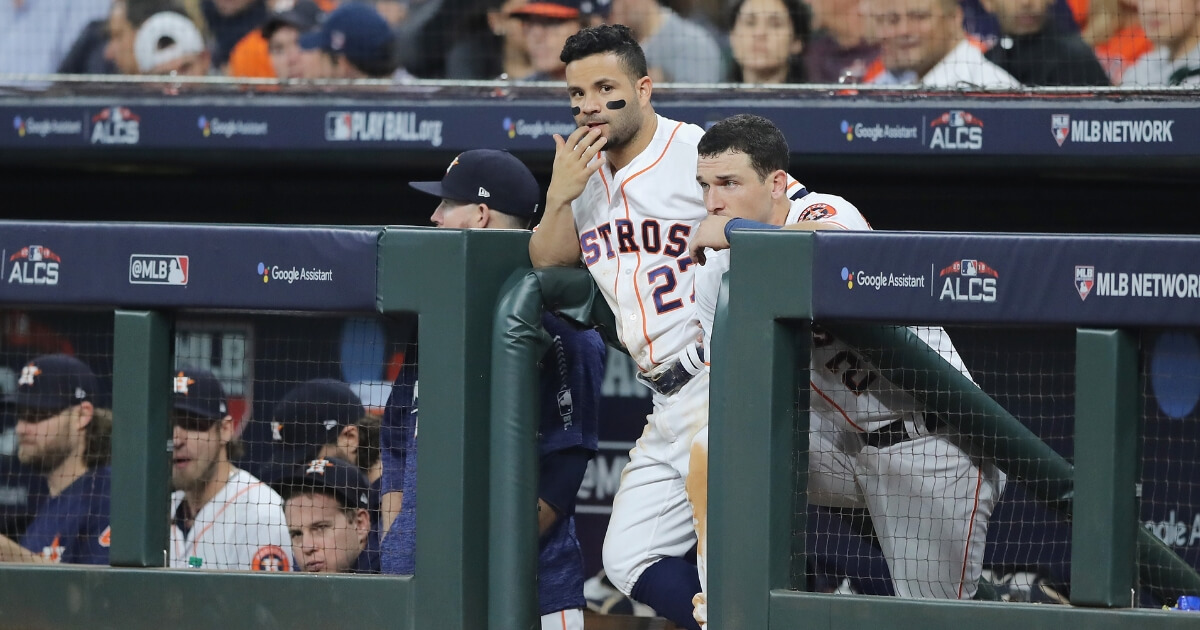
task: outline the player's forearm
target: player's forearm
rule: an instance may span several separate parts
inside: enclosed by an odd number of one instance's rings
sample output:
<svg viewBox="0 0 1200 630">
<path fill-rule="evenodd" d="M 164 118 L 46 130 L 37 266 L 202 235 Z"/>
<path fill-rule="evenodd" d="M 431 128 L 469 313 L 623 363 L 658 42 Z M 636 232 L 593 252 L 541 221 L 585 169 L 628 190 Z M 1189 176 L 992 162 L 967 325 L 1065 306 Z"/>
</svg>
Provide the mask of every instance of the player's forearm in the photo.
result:
<svg viewBox="0 0 1200 630">
<path fill-rule="evenodd" d="M 381 525 L 381 537 L 388 534 L 393 523 L 400 512 L 402 507 L 403 496 L 403 492 L 387 492 L 381 498 L 380 503 Z"/>
<path fill-rule="evenodd" d="M 545 535 L 554 525 L 558 521 L 559 516 L 556 510 L 543 500 L 539 498 L 538 503 L 538 528 L 539 538 Z"/>
<path fill-rule="evenodd" d="M 545 215 L 530 240 L 529 251 L 532 265 L 536 268 L 563 266 L 574 266 L 579 263 L 581 252 L 570 204 L 566 203 L 555 206 L 548 205 Z"/>
<path fill-rule="evenodd" d="M 29 551 L 8 537 L 0 535 L 0 562 L 47 563 L 46 559 Z"/>
</svg>

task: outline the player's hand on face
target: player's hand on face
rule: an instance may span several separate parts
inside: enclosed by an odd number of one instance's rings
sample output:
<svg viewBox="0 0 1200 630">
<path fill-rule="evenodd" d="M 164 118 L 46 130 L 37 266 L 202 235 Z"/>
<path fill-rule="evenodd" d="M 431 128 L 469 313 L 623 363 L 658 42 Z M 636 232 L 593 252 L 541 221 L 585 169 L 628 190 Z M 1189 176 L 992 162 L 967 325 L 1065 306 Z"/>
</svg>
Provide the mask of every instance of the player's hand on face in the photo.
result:
<svg viewBox="0 0 1200 630">
<path fill-rule="evenodd" d="M 710 215 L 700 223 L 695 234 L 689 244 L 690 255 L 694 261 L 702 265 L 707 261 L 704 254 L 704 248 L 710 248 L 715 250 L 728 249 L 729 243 L 725 236 L 724 229 L 731 217 L 716 215 Z"/>
<path fill-rule="evenodd" d="M 570 134 L 565 140 L 558 134 L 554 134 L 556 149 L 552 172 L 551 182 L 547 191 L 547 206 L 558 206 L 572 202 L 582 194 L 588 180 L 604 163 L 604 157 L 598 154 L 607 142 L 606 138 L 601 137 L 600 130 L 581 127 Z"/>
</svg>

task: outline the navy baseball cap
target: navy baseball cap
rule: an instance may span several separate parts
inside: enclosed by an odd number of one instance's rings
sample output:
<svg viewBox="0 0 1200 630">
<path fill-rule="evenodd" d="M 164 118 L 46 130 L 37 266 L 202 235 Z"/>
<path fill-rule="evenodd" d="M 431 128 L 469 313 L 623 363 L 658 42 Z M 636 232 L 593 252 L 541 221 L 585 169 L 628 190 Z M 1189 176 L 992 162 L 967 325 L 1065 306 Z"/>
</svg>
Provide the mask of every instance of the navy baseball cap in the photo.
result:
<svg viewBox="0 0 1200 630">
<path fill-rule="evenodd" d="M 340 459 L 331 458 L 327 459 L 316 459 L 291 466 L 289 471 L 281 475 L 272 484 L 284 500 L 296 494 L 304 492 L 317 492 L 333 495 L 345 508 L 358 509 L 370 509 L 370 485 L 366 478 L 355 465 Z"/>
<path fill-rule="evenodd" d="M 335 379 L 314 379 L 301 384 L 287 392 L 276 405 L 272 414 L 273 425 L 272 438 L 283 443 L 285 448 L 295 448 L 305 460 L 310 459 L 321 446 L 335 442 L 344 427 L 358 424 L 366 412 L 361 400 L 346 383 Z"/>
<path fill-rule="evenodd" d="M 212 420 L 219 420 L 228 416 L 228 407 L 225 394 L 219 381 L 210 371 L 193 367 L 184 367 L 172 372 L 173 410 Z"/>
<path fill-rule="evenodd" d="M 531 171 L 519 159 L 504 150 L 479 149 L 462 153 L 452 161 L 440 182 L 410 182 L 411 187 L 434 196 L 465 203 L 483 203 L 496 210 L 512 216 L 530 218 L 535 216 L 539 208 L 540 188 Z"/>
<path fill-rule="evenodd" d="M 390 54 L 389 46 L 394 38 L 391 28 L 381 15 L 372 7 L 358 2 L 350 2 L 342 5 L 326 16 L 319 29 L 301 36 L 298 43 L 303 50 L 321 49 L 327 52 L 340 54 L 359 67 L 377 64 L 382 57 Z"/>
<path fill-rule="evenodd" d="M 94 401 L 98 387 L 97 378 L 89 367 L 77 358 L 63 354 L 37 356 L 24 366 L 18 379 L 16 393 L 8 397 L 7 402 L 19 408 L 47 411 L 59 411 L 86 401 Z"/>
<path fill-rule="evenodd" d="M 272 14 L 261 28 L 263 38 L 269 40 L 277 30 L 285 26 L 295 28 L 302 34 L 307 33 L 316 27 L 324 15 L 319 6 L 311 0 L 299 0 L 288 10 Z"/>
</svg>

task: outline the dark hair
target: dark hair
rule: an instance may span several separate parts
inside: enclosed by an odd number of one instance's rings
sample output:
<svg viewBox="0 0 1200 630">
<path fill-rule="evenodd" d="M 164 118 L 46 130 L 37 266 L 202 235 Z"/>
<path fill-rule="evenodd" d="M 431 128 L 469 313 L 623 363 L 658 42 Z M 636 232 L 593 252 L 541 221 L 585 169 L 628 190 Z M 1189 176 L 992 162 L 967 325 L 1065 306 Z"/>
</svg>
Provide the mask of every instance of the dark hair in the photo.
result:
<svg viewBox="0 0 1200 630">
<path fill-rule="evenodd" d="M 380 443 L 381 417 L 373 414 L 367 414 L 357 422 L 358 432 L 358 447 L 356 451 L 356 465 L 365 473 L 381 456 Z"/>
<path fill-rule="evenodd" d="M 565 64 L 598 54 L 612 53 L 616 55 L 630 78 L 635 82 L 643 77 L 648 76 L 648 68 L 644 52 L 627 26 L 602 24 L 581 30 L 567 39 L 559 59 Z"/>
<path fill-rule="evenodd" d="M 161 12 L 172 12 L 189 17 L 181 3 L 174 0 L 123 0 L 127 19 L 135 31 L 141 27 L 150 17 Z"/>
<path fill-rule="evenodd" d="M 706 131 L 697 145 L 698 156 L 709 157 L 718 155 L 728 151 L 745 154 L 750 158 L 751 166 L 761 179 L 778 170 L 787 170 L 789 165 L 789 150 L 785 137 L 779 128 L 769 120 L 760 116 L 749 114 L 740 114 L 719 121 Z"/>
<path fill-rule="evenodd" d="M 802 43 L 802 53 L 790 55 L 787 61 L 788 68 L 786 79 L 786 83 L 807 83 L 807 73 L 804 62 L 804 58 L 807 53 L 811 32 L 812 12 L 807 3 L 800 0 L 781 0 L 788 14 L 792 27 L 793 37 Z M 728 31 L 732 31 L 737 20 L 738 15 L 746 0 L 734 0 L 728 15 Z M 730 77 L 732 82 L 743 82 L 743 76 L 742 66 L 731 57 L 731 68 Z"/>
<path fill-rule="evenodd" d="M 86 428 L 86 441 L 84 453 L 84 458 L 88 468 L 92 469 L 108 465 L 111 459 L 111 435 L 113 418 L 112 411 L 106 408 L 94 407 L 92 418 Z"/>
</svg>

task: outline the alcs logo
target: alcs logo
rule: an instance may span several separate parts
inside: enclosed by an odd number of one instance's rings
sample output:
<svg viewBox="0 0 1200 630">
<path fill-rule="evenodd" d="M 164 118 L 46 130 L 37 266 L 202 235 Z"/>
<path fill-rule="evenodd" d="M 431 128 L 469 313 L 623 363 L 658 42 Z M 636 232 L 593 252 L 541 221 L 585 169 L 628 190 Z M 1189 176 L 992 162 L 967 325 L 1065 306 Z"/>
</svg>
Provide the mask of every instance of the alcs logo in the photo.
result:
<svg viewBox="0 0 1200 630">
<path fill-rule="evenodd" d="M 985 262 L 972 259 L 961 259 L 942 269 L 938 276 L 945 278 L 938 301 L 949 299 L 960 302 L 995 302 L 997 298 L 998 271 Z"/>
<path fill-rule="evenodd" d="M 140 134 L 140 117 L 127 108 L 123 107 L 110 107 L 102 110 L 92 118 L 93 130 L 91 137 L 91 144 L 120 145 L 138 145 Z"/>
<path fill-rule="evenodd" d="M 58 284 L 61 260 L 60 256 L 48 248 L 40 245 L 31 245 L 23 248 L 10 256 L 8 260 L 12 265 L 7 275 L 7 282 L 25 285 L 42 285 L 53 286 Z"/>
<path fill-rule="evenodd" d="M 983 121 L 970 113 L 962 110 L 951 110 L 935 118 L 931 123 L 932 137 L 929 145 L 931 149 L 956 150 L 978 150 L 982 148 L 983 140 Z"/>
</svg>

